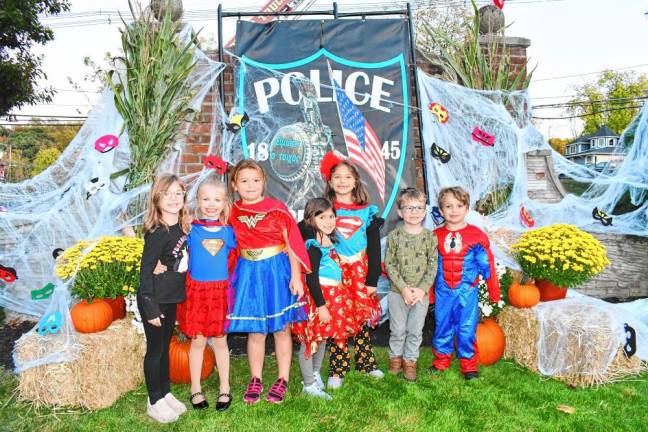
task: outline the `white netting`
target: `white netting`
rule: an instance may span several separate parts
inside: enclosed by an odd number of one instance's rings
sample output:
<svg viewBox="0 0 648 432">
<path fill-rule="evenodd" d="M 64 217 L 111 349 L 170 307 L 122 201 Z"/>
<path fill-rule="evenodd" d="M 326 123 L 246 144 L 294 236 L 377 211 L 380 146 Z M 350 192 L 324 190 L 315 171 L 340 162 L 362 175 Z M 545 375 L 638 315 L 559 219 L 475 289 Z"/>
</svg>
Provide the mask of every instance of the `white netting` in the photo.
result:
<svg viewBox="0 0 648 432">
<path fill-rule="evenodd" d="M 4 238 L 0 250 L 0 263 L 17 271 L 18 279 L 10 283 L 0 282 L 0 306 L 19 312 L 39 316 L 60 312 L 66 326 L 55 336 L 59 343 L 50 346 L 56 351 L 48 351 L 39 358 L 24 362 L 17 359 L 16 366 L 18 370 L 46 363 L 73 358 L 75 344 L 73 331 L 69 325 L 69 289 L 74 279 L 63 283 L 55 278 L 53 251 L 58 248 L 65 249 L 82 240 L 118 234 L 122 229 L 142 222 L 143 212 L 126 217 L 130 202 L 143 200 L 151 185 L 145 185 L 123 193 L 125 175 L 111 180 L 110 175 L 128 167 L 130 156 L 127 131 L 120 134 L 124 122 L 115 107 L 113 92 L 105 90 L 82 127 L 56 163 L 34 178 L 18 183 L 0 185 L 0 202 L 7 210 L 0 213 L 0 230 Z M 214 86 L 215 80 L 226 65 L 212 60 L 198 48 L 195 52 L 196 66 L 188 79 L 195 94 L 190 107 L 199 114 L 205 97 Z M 184 133 L 173 145 L 173 150 L 158 171 L 178 173 L 188 125 Z M 215 106 L 210 118 L 195 116 L 195 121 L 211 124 L 210 152 L 215 151 L 217 134 L 222 126 L 222 107 Z M 119 144 L 112 151 L 102 152 L 94 148 L 96 141 L 106 135 L 118 136 Z M 51 282 L 58 286 L 50 299 L 32 300 L 33 292 Z M 189 40 L 191 29 L 186 26 L 178 37 L 183 40 Z"/>
<path fill-rule="evenodd" d="M 605 171 L 601 172 L 572 162 L 551 149 L 544 138 L 531 123 L 531 102 L 527 92 L 477 91 L 433 78 L 418 70 L 421 100 L 423 135 L 423 150 L 426 166 L 428 190 L 432 197 L 443 187 L 457 185 L 464 187 L 471 194 L 471 208 L 479 200 L 498 190 L 508 187 L 512 190 L 508 201 L 485 219 L 472 210 L 468 218 L 469 222 L 490 230 L 501 228 L 519 233 L 529 229 L 521 222 L 520 210 L 523 206 L 535 221 L 535 228 L 558 223 L 569 223 L 591 232 L 612 232 L 648 236 L 648 201 L 642 201 L 648 188 L 648 108 L 644 107 L 639 117 L 621 138 L 622 147 L 629 149 L 627 155 L 615 172 Z M 569 194 L 557 202 L 542 202 L 529 198 L 529 183 L 538 179 L 527 179 L 526 153 L 534 150 L 549 151 L 555 168 L 555 177 L 548 170 L 542 179 L 550 189 L 559 177 L 592 184 L 581 197 Z M 614 217 L 612 226 L 604 226 L 592 217 L 594 206 L 610 214 L 626 192 L 630 192 L 634 204 L 640 206 L 634 211 Z M 443 123 L 427 109 L 430 103 L 442 104 L 449 112 L 449 120 Z M 495 137 L 494 146 L 480 144 L 472 137 L 475 127 Z M 434 144 L 451 154 L 450 160 L 446 164 L 432 157 L 431 149 Z M 495 255 L 508 266 L 518 267 L 503 247 L 495 247 Z"/>
</svg>

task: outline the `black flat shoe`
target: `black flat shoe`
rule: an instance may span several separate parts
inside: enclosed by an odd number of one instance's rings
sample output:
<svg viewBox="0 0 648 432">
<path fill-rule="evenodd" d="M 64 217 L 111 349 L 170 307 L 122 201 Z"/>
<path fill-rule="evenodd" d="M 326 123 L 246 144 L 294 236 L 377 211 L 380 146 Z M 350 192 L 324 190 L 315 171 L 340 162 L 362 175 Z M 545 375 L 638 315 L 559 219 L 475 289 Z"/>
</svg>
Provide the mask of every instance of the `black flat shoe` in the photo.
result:
<svg viewBox="0 0 648 432">
<path fill-rule="evenodd" d="M 479 378 L 479 376 L 478 372 L 468 372 L 464 374 L 464 377 L 467 382 L 468 381 Z"/>
<path fill-rule="evenodd" d="M 201 402 L 195 403 L 193 401 L 194 397 L 201 395 L 203 395 L 202 392 L 197 392 L 195 393 L 190 395 L 190 401 L 193 408 L 197 410 L 200 410 L 208 408 L 209 406 L 208 402 L 204 398 Z"/>
<path fill-rule="evenodd" d="M 219 393 L 215 408 L 218 411 L 223 411 L 229 408 L 233 399 L 231 393 Z M 219 399 L 224 396 L 228 397 L 228 400 L 225 402 L 221 402 Z"/>
</svg>

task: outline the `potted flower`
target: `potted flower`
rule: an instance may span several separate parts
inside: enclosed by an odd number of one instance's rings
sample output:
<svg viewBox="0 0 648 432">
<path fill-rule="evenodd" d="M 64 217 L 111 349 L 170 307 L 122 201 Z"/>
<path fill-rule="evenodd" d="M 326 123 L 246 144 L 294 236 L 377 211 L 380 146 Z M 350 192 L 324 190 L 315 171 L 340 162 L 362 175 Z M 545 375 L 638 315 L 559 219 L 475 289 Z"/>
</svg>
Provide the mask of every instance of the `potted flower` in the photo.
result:
<svg viewBox="0 0 648 432">
<path fill-rule="evenodd" d="M 568 224 L 557 224 L 529 231 L 522 235 L 518 242 L 512 245 L 511 249 L 525 274 L 530 277 L 535 279 L 540 292 L 542 301 L 552 300 L 565 297 L 567 288 L 576 286 L 587 281 L 602 271 L 609 263 L 604 246 L 590 234 Z"/>
<path fill-rule="evenodd" d="M 106 302 L 111 309 L 111 320 L 125 317 L 125 305 L 123 296 L 136 291 L 139 285 L 139 269 L 143 247 L 143 240 L 137 238 L 123 237 L 102 237 L 96 240 L 87 240 L 81 241 L 67 250 L 59 257 L 55 271 L 58 277 L 65 280 L 75 277 L 72 287 L 72 295 L 81 300 L 81 306 L 75 308 L 84 308 L 88 304 L 92 304 L 99 300 Z"/>
</svg>

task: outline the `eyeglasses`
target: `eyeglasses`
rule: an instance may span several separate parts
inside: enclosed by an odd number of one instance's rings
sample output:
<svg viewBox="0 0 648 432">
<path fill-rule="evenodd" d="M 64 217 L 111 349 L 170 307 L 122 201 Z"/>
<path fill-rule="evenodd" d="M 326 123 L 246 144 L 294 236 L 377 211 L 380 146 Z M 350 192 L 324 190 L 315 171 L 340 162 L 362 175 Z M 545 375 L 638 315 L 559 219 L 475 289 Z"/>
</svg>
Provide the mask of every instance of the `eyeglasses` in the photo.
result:
<svg viewBox="0 0 648 432">
<path fill-rule="evenodd" d="M 425 211 L 427 207 L 423 206 L 405 206 L 401 208 L 401 209 L 408 212 L 418 212 Z"/>
<path fill-rule="evenodd" d="M 161 192 L 161 196 L 167 199 L 174 197 L 175 198 L 181 199 L 184 197 L 185 193 L 184 191 L 177 191 L 173 192 L 167 191 L 163 191 L 165 192 Z"/>
</svg>

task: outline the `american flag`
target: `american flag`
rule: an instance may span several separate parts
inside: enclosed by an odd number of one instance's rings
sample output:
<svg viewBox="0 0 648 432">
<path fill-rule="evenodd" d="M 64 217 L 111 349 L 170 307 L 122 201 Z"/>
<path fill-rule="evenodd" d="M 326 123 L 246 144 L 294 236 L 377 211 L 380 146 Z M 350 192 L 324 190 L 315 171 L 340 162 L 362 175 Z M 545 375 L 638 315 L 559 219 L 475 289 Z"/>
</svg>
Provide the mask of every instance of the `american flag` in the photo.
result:
<svg viewBox="0 0 648 432">
<path fill-rule="evenodd" d="M 337 107 L 343 131 L 349 159 L 368 173 L 375 183 L 381 199 L 384 203 L 385 185 L 385 160 L 382 154 L 380 142 L 370 124 L 341 88 L 331 74 L 331 78 L 335 93 Z"/>
</svg>

